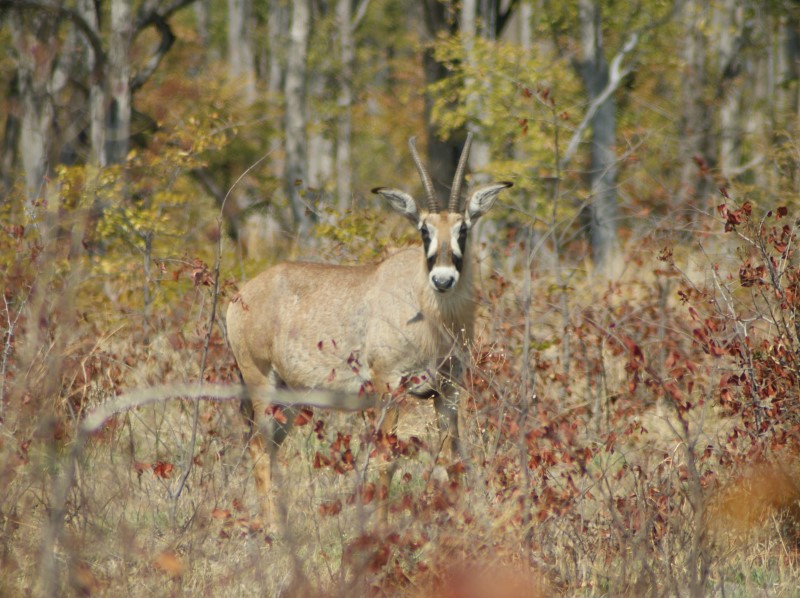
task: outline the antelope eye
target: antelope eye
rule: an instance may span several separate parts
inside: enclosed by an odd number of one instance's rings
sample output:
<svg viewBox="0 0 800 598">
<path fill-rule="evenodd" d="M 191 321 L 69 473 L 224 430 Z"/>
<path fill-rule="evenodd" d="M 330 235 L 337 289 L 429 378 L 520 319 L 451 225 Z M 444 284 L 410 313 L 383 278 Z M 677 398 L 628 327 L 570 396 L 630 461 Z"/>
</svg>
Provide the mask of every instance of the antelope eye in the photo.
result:
<svg viewBox="0 0 800 598">
<path fill-rule="evenodd" d="M 420 229 L 420 231 L 423 241 L 427 243 L 430 239 L 430 234 L 426 226 L 423 225 Z"/>
</svg>

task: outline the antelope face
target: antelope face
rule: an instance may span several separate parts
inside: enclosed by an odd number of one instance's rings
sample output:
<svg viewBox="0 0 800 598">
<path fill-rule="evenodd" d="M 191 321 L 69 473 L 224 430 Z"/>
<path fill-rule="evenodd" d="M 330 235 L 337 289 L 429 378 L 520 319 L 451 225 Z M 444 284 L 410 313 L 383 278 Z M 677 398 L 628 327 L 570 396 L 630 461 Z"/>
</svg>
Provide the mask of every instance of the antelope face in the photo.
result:
<svg viewBox="0 0 800 598">
<path fill-rule="evenodd" d="M 406 217 L 417 227 L 421 234 L 428 272 L 428 279 L 431 286 L 437 293 L 446 293 L 455 289 L 467 259 L 467 248 L 469 232 L 476 220 L 488 211 L 494 203 L 499 192 L 511 186 L 510 181 L 491 184 L 477 189 L 472 194 L 463 213 L 445 210 L 420 213 L 416 201 L 408 194 L 400 190 L 380 187 L 372 190 L 388 199 L 394 209 Z"/>
<path fill-rule="evenodd" d="M 438 293 L 448 293 L 457 287 L 467 256 L 467 242 L 469 231 L 475 221 L 490 209 L 500 191 L 511 186 L 510 182 L 495 183 L 479 188 L 472 193 L 462 213 L 461 188 L 473 135 L 469 132 L 456 171 L 447 208 L 443 207 L 436 197 L 432 181 L 418 154 L 413 136 L 409 141 L 409 148 L 424 187 L 428 211 L 421 213 L 413 197 L 401 190 L 379 187 L 372 190 L 389 201 L 394 209 L 411 221 L 421 233 L 430 286 Z"/>
<path fill-rule="evenodd" d="M 428 280 L 433 290 L 439 293 L 446 293 L 456 288 L 467 256 L 467 243 L 469 228 L 463 215 L 444 212 L 425 215 L 420 220 L 418 226 L 422 238 L 428 273 Z"/>
</svg>

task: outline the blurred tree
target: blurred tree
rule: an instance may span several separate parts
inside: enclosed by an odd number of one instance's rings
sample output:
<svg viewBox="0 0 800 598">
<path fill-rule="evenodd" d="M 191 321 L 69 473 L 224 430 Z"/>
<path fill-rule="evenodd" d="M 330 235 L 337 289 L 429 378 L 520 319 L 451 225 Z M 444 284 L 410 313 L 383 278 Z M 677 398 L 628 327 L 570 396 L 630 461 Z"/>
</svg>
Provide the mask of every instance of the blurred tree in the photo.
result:
<svg viewBox="0 0 800 598">
<path fill-rule="evenodd" d="M 91 35 L 97 50 L 93 49 L 85 37 L 80 37 L 86 47 L 81 54 L 86 56 L 85 67 L 88 74 L 89 134 L 89 163 L 101 167 L 107 164 L 106 145 L 107 105 L 103 78 L 105 56 L 102 51 L 102 45 L 100 39 L 100 15 L 97 4 L 92 0 L 78 0 L 78 10 L 87 26 L 87 35 Z"/>
<path fill-rule="evenodd" d="M 227 8 L 228 22 L 227 37 L 229 74 L 232 80 L 240 82 L 244 101 L 248 106 L 256 100 L 256 80 L 253 32 L 253 22 L 254 18 L 252 0 L 227 0 Z"/>
<path fill-rule="evenodd" d="M 338 78 L 339 88 L 336 145 L 336 190 L 338 211 L 343 214 L 350 206 L 352 199 L 352 153 L 351 149 L 352 131 L 352 113 L 355 59 L 356 59 L 354 33 L 365 16 L 369 0 L 360 0 L 354 10 L 353 0 L 336 0 L 336 12 L 341 68 Z"/>
<path fill-rule="evenodd" d="M 594 264 L 599 271 L 613 276 L 618 274 L 621 267 L 617 232 L 618 222 L 617 198 L 616 104 L 612 93 L 606 93 L 609 87 L 619 85 L 619 81 L 612 81 L 609 75 L 609 67 L 605 57 L 602 28 L 602 16 L 599 0 L 579 0 L 579 40 L 581 51 L 576 67 L 585 86 L 590 104 L 596 103 L 597 107 L 590 121 L 591 130 L 589 179 L 590 197 L 585 211 Z"/>
<path fill-rule="evenodd" d="M 268 51 L 268 66 L 266 90 L 270 101 L 274 101 L 282 96 L 283 92 L 286 60 L 285 50 L 288 35 L 290 11 L 282 0 L 269 0 L 268 31 L 269 46 Z M 281 158 L 283 144 L 281 135 L 271 136 L 269 148 L 273 159 L 274 166 L 272 171 L 275 176 L 281 176 L 284 167 Z"/>
<path fill-rule="evenodd" d="M 680 87 L 681 107 L 681 121 L 679 125 L 679 138 L 680 182 L 677 205 L 682 209 L 692 206 L 699 206 L 699 202 L 708 196 L 711 182 L 706 175 L 708 171 L 708 161 L 713 154 L 712 121 L 712 106 L 708 99 L 707 87 L 710 76 L 708 69 L 708 44 L 704 31 L 707 20 L 707 4 L 705 0 L 689 0 L 683 4 L 680 18 L 684 29 L 684 38 L 681 47 L 683 75 Z"/>
<path fill-rule="evenodd" d="M 437 60 L 434 41 L 461 35 L 466 50 L 465 60 L 472 60 L 471 51 L 475 36 L 479 34 L 486 39 L 495 39 L 502 33 L 517 5 L 516 1 L 504 3 L 493 0 L 467 0 L 461 3 L 438 0 L 426 0 L 423 4 L 426 45 L 423 55 L 423 64 L 426 86 L 433 85 L 451 76 L 447 66 Z M 432 116 L 436 102 L 426 93 L 425 112 L 428 143 L 428 167 L 433 177 L 434 185 L 440 195 L 447 197 L 466 134 L 466 128 L 450 129 L 444 134 Z M 477 168 L 487 161 L 487 147 L 479 138 L 472 152 L 471 164 Z M 481 108 L 478 95 L 472 93 L 468 100 L 473 119 L 468 127 L 474 129 L 480 121 Z M 453 105 L 451 109 L 455 112 L 460 107 Z"/>
<path fill-rule="evenodd" d="M 19 127 L 7 122 L 5 146 L 9 146 L 11 136 L 16 138 L 26 182 L 26 195 L 30 211 L 42 194 L 47 175 L 60 157 L 69 157 L 69 161 L 82 160 L 101 165 L 122 162 L 127 154 L 131 133 L 132 95 L 148 81 L 174 43 L 175 37 L 168 21 L 178 11 L 195 0 L 165 0 L 161 2 L 142 2 L 134 12 L 131 0 L 110 0 L 110 28 L 106 36 L 100 30 L 102 10 L 109 5 L 89 0 L 78 0 L 75 9 L 47 0 L 0 0 L 0 14 L 7 14 L 11 23 L 15 68 L 16 94 L 19 98 Z M 130 63 L 131 48 L 141 33 L 152 28 L 158 33 L 158 40 L 147 56 L 134 70 Z M 79 105 L 72 105 L 61 115 L 53 101 L 68 88 L 72 97 L 79 97 Z M 14 161 L 4 160 L 5 165 Z"/>
<path fill-rule="evenodd" d="M 684 30 L 680 84 L 681 112 L 679 135 L 680 184 L 677 205 L 695 216 L 697 212 L 706 212 L 713 207 L 716 187 L 737 182 L 756 182 L 761 188 L 769 185 L 778 165 L 768 155 L 777 137 L 794 126 L 797 102 L 798 10 L 790 5 L 753 2 L 690 0 L 682 4 L 679 18 Z"/>
<path fill-rule="evenodd" d="M 26 190 L 28 212 L 33 214 L 56 165 L 90 163 L 102 168 L 125 163 L 131 151 L 152 142 L 154 128 L 203 112 L 221 115 L 232 137 L 224 152 L 199 161 L 192 175 L 219 204 L 228 196 L 225 214 L 234 238 L 243 224 L 265 239 L 307 227 L 310 212 L 335 208 L 339 215 L 353 205 L 355 180 L 395 177 L 395 184 L 410 174 L 404 142 L 411 133 L 426 138 L 428 165 L 440 193 L 447 193 L 467 129 L 476 132 L 471 171 L 500 171 L 517 177 L 516 196 L 540 197 L 558 170 L 559 193 L 581 199 L 560 204 L 567 238 L 575 238 L 574 205 L 583 201 L 586 228 L 597 268 L 603 270 L 625 236 L 626 218 L 640 208 L 664 215 L 704 210 L 719 184 L 740 182 L 768 187 L 779 180 L 798 183 L 792 139 L 798 103 L 798 11 L 793 4 L 697 0 L 666 2 L 643 0 L 635 12 L 607 0 L 556 3 L 548 0 L 428 0 L 411 6 L 399 0 L 331 0 L 299 2 L 273 0 L 0 0 L 3 41 L 11 50 L 2 63 L 4 135 L 0 150 L 3 199 L 18 179 Z M 629 34 L 638 33 L 635 61 L 648 66 L 630 75 Z M 305 192 L 317 186 L 330 207 Z M 239 176 L 265 156 L 263 167 Z M 195 11 L 180 11 L 194 1 L 201 2 Z M 143 87 L 158 72 L 158 86 Z M 658 179 L 661 196 L 647 186 Z M 561 168 L 553 167 L 558 148 Z"/>
<path fill-rule="evenodd" d="M 31 219 L 35 213 L 35 202 L 40 198 L 50 160 L 54 108 L 49 90 L 50 83 L 58 60 L 56 30 L 58 25 L 58 12 L 54 6 L 44 5 L 40 9 L 16 10 L 10 14 L 13 48 L 17 60 L 15 77 L 16 91 L 20 108 L 18 142 L 18 148 L 25 177 L 26 212 Z M 6 128 L 6 135 L 16 131 L 14 126 Z"/>
<path fill-rule="evenodd" d="M 308 167 L 307 163 L 306 98 L 307 68 L 306 64 L 311 21 L 311 0 L 296 0 L 292 5 L 288 58 L 285 75 L 284 95 L 285 109 L 285 146 L 286 154 L 284 187 L 292 211 L 293 219 L 297 229 L 302 233 L 308 229 L 309 221 L 303 196 L 303 186 L 307 179 Z"/>
<path fill-rule="evenodd" d="M 109 59 L 108 84 L 110 105 L 108 123 L 106 163 L 122 163 L 127 156 L 129 144 L 131 117 L 131 91 L 129 49 L 133 34 L 133 27 L 130 0 L 111 0 L 111 30 L 109 48 Z"/>
</svg>

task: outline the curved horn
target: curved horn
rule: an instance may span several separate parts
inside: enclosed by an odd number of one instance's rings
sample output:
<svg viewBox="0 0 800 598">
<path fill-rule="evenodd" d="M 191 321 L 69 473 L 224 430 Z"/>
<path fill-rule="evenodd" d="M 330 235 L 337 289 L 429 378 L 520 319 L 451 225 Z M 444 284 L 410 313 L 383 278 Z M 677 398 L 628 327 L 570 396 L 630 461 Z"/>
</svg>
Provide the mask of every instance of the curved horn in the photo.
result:
<svg viewBox="0 0 800 598">
<path fill-rule="evenodd" d="M 441 210 L 434 189 L 432 181 L 420 158 L 415 145 L 416 137 L 411 137 L 408 143 L 414 163 L 420 176 L 425 192 L 426 201 L 429 211 L 433 212 L 437 212 Z"/>
<path fill-rule="evenodd" d="M 462 151 L 452 185 L 448 208 L 449 212 L 456 212 L 460 211 L 460 200 L 461 188 L 473 137 L 472 132 L 469 132 Z"/>
</svg>

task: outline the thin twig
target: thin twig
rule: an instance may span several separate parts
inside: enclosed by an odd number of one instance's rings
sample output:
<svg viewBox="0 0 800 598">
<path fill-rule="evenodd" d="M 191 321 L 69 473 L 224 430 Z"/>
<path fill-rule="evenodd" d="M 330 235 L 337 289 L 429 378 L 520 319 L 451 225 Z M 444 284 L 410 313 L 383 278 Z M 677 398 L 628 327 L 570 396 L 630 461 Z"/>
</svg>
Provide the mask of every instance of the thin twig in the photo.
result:
<svg viewBox="0 0 800 598">
<path fill-rule="evenodd" d="M 219 295 L 219 283 L 221 267 L 221 263 L 223 220 L 223 214 L 226 203 L 232 192 L 239 182 L 270 155 L 272 151 L 269 151 L 247 168 L 234 182 L 228 190 L 221 204 L 217 218 L 217 240 L 215 260 L 213 275 L 214 283 L 213 287 L 211 312 L 207 331 L 204 341 L 204 347 L 200 365 L 199 382 L 202 386 L 207 362 L 209 347 L 215 321 Z M 199 399 L 195 399 L 193 419 L 188 461 L 184 472 L 173 495 L 173 522 L 178 500 L 185 486 L 194 461 L 194 453 L 197 441 L 197 431 L 199 419 Z"/>
<path fill-rule="evenodd" d="M 7 322 L 7 326 L 2 359 L 0 363 L 0 422 L 4 421 L 4 413 L 5 391 L 6 373 L 9 359 L 13 350 L 13 339 L 16 327 L 24 307 L 30 296 L 31 290 L 29 289 L 27 294 L 22 301 L 13 320 L 11 319 L 10 306 L 7 298 L 4 293 L 3 297 Z"/>
</svg>

